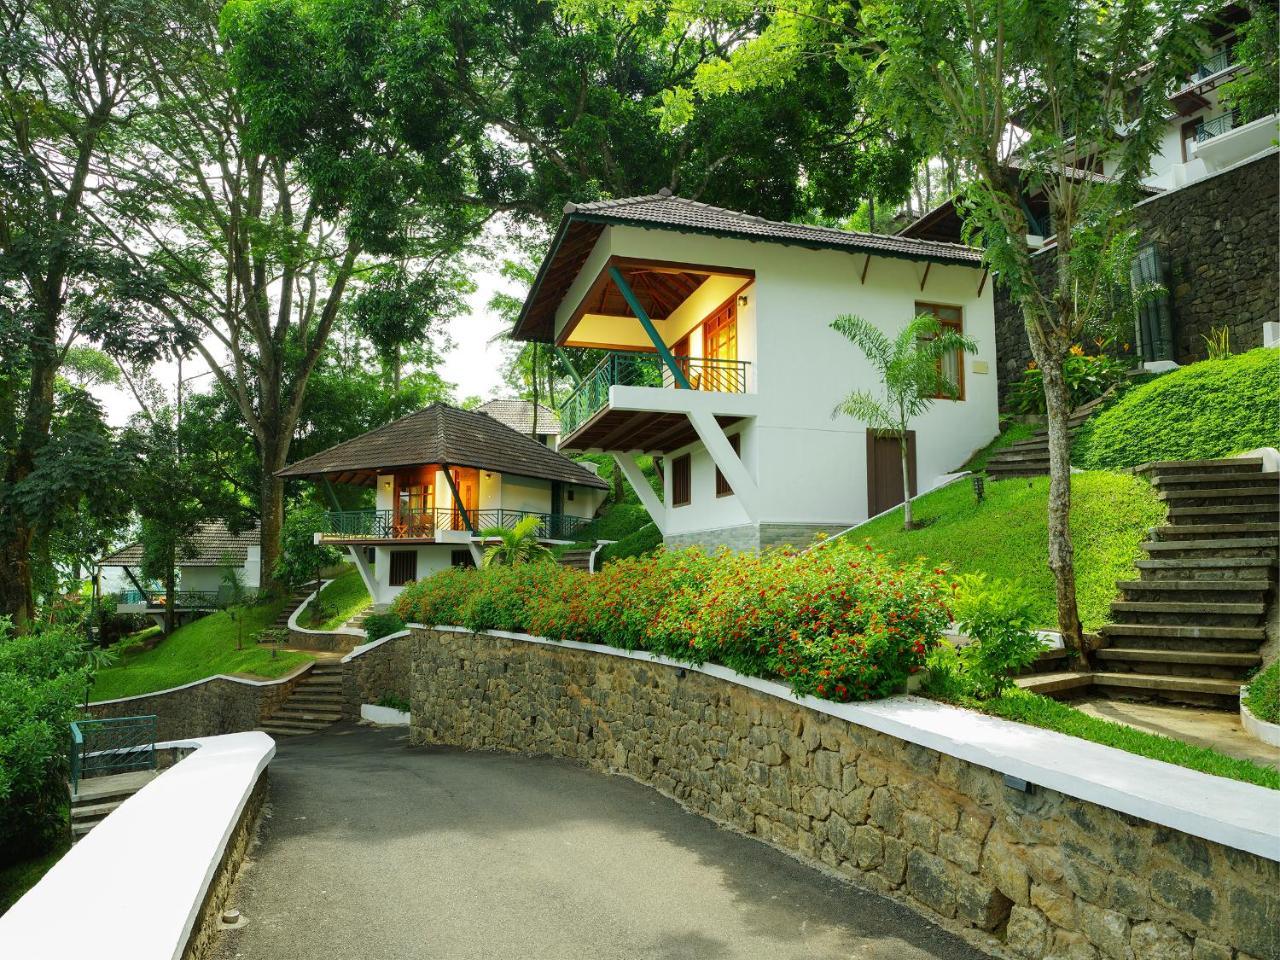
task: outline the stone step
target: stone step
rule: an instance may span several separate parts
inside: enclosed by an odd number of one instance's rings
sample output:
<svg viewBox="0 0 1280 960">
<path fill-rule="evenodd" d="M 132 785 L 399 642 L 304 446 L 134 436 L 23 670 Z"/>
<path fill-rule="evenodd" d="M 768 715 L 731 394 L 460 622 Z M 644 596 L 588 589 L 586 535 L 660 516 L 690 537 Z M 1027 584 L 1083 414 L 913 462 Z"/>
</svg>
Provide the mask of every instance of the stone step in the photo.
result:
<svg viewBox="0 0 1280 960">
<path fill-rule="evenodd" d="M 1157 540 L 1142 542 L 1141 547 L 1154 559 L 1184 555 L 1229 557 L 1252 556 L 1270 559 L 1280 547 L 1280 537 L 1243 537 L 1212 540 Z"/>
<path fill-rule="evenodd" d="M 1280 560 L 1270 560 L 1264 557 L 1206 557 L 1202 556 L 1139 560 L 1135 564 L 1144 582 L 1157 582 L 1163 580 L 1205 580 L 1210 581 L 1234 579 L 1255 580 L 1265 579 L 1269 582 L 1274 582 L 1280 570 Z"/>
<path fill-rule="evenodd" d="M 287 704 L 272 714 L 269 720 L 281 722 L 310 721 L 322 721 L 326 723 L 331 723 L 341 719 L 341 710 L 320 709 L 304 706 L 295 706 L 291 704 Z"/>
<path fill-rule="evenodd" d="M 1233 472 L 1248 468 L 1261 469 L 1263 462 L 1261 458 L 1244 457 L 1179 461 L 1159 461 L 1142 464 L 1135 468 L 1135 472 L 1147 474 L 1147 473 L 1170 474 L 1185 472 L 1192 473 L 1214 471 Z"/>
<path fill-rule="evenodd" d="M 325 723 L 318 724 L 302 723 L 285 723 L 270 721 L 262 721 L 256 730 L 273 735 L 286 737 L 306 735 L 318 732 L 327 728 L 331 724 Z"/>
<path fill-rule="evenodd" d="M 1274 488 L 1280 480 L 1280 474 L 1256 470 L 1248 471 L 1227 471 L 1223 470 L 1203 473 L 1188 472 L 1184 473 L 1155 473 L 1152 482 L 1160 488 L 1180 488 L 1190 486 L 1196 486 L 1208 488 L 1268 486 Z"/>
<path fill-rule="evenodd" d="M 1015 685 L 1024 690 L 1048 696 L 1090 686 L 1092 673 L 1080 671 L 1060 671 L 1046 673 L 1030 674 L 1014 678 Z"/>
<path fill-rule="evenodd" d="M 1239 692 L 1241 681 L 1217 678 L 1189 677 L 1164 674 L 1115 673 L 1097 671 L 1092 674 L 1093 685 L 1101 687 L 1123 688 L 1158 693 L 1190 693 L 1236 698 Z"/>
<path fill-rule="evenodd" d="M 1117 588 L 1121 590 L 1148 591 L 1187 591 L 1224 593 L 1239 592 L 1252 592 L 1259 593 L 1267 591 L 1272 583 L 1268 580 L 1225 579 L 1221 580 L 1170 580 L 1155 581 L 1117 581 Z"/>
<path fill-rule="evenodd" d="M 97 822 L 103 819 L 112 812 L 121 806 L 127 797 L 110 801 L 84 804 L 77 803 L 72 806 L 70 815 L 72 823 L 81 822 Z"/>
<path fill-rule="evenodd" d="M 1259 518 L 1280 516 L 1280 502 L 1270 504 L 1265 503 L 1255 504 L 1195 505 L 1173 506 L 1168 509 L 1168 518 L 1175 524 L 1185 522 L 1193 524 L 1204 522 L 1207 517 L 1210 523 L 1222 517 L 1231 518 L 1226 522 L 1242 522 Z"/>
<path fill-rule="evenodd" d="M 1192 488 L 1184 489 L 1157 489 L 1157 498 L 1178 505 L 1192 504 L 1203 500 L 1208 505 L 1225 501 L 1238 502 L 1244 505 L 1258 505 L 1275 504 L 1277 496 L 1275 491 L 1270 487 L 1231 486 L 1201 489 Z"/>
<path fill-rule="evenodd" d="M 1150 649 L 1110 647 L 1094 650 L 1094 656 L 1102 660 L 1110 661 L 1142 662 L 1204 666 L 1226 666 L 1248 669 L 1261 664 L 1261 655 L 1254 653 L 1242 653 L 1217 651 Z"/>
<path fill-rule="evenodd" d="M 1187 524 L 1167 525 L 1154 528 L 1153 532 L 1157 539 L 1177 540 L 1198 539 L 1230 539 L 1255 534 L 1267 535 L 1276 532 L 1276 525 L 1268 522 L 1242 522 L 1240 523 L 1196 524 Z"/>
<path fill-rule="evenodd" d="M 81 822 L 74 822 L 70 825 L 73 838 L 73 843 L 81 838 L 92 830 L 101 821 L 85 821 Z"/>
<path fill-rule="evenodd" d="M 1107 637 L 1140 638 L 1195 641 L 1206 640 L 1237 641 L 1260 644 L 1266 639 L 1265 627 L 1247 626 L 1239 627 L 1233 626 L 1171 625 L 1144 623 L 1130 624 L 1115 623 L 1102 626 L 1098 632 Z"/>
<path fill-rule="evenodd" d="M 158 775 L 158 771 L 150 770 L 142 770 L 83 779 L 79 783 L 73 804 L 85 804 L 126 798 L 139 790 Z"/>
<path fill-rule="evenodd" d="M 1173 601 L 1159 600 L 1155 601 L 1114 601 L 1111 606 L 1112 613 L 1140 613 L 1183 614 L 1213 616 L 1260 616 L 1265 613 L 1266 605 L 1261 602 Z"/>
<path fill-rule="evenodd" d="M 1047 446 L 1043 449 L 1032 447 L 1021 448 L 1010 446 L 993 454 L 987 463 L 1040 462 L 1048 463 L 1049 457 Z"/>
<path fill-rule="evenodd" d="M 330 706 L 339 707 L 345 703 L 345 697 L 340 694 L 315 694 L 299 691 L 287 700 L 286 704 L 301 704 L 319 706 Z"/>
</svg>

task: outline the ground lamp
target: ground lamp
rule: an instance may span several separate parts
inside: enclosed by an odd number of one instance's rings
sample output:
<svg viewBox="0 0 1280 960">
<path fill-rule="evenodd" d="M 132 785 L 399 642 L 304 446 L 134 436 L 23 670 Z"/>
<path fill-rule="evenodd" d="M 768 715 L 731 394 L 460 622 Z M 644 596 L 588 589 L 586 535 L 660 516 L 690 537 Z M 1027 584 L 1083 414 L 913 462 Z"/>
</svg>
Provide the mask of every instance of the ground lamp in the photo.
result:
<svg viewBox="0 0 1280 960">
<path fill-rule="evenodd" d="M 973 474 L 971 478 L 974 492 L 976 499 L 979 503 L 983 502 L 985 493 L 985 477 L 981 474 Z"/>
</svg>

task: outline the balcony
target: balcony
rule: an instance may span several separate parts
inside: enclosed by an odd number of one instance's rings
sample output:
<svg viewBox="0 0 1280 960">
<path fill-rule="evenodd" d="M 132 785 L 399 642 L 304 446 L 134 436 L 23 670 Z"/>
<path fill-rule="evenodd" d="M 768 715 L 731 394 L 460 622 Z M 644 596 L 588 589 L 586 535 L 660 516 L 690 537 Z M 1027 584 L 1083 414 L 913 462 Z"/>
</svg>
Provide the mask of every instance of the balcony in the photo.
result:
<svg viewBox="0 0 1280 960">
<path fill-rule="evenodd" d="M 332 544 L 369 545 L 385 542 L 413 543 L 464 542 L 471 536 L 461 512 L 448 508 L 419 510 L 370 509 L 328 512 L 326 528 L 318 532 L 320 542 Z M 476 509 L 467 512 L 476 532 L 491 528 L 513 529 L 521 520 L 531 516 L 540 519 L 535 531 L 539 539 L 554 540 L 570 540 L 591 519 L 560 514 L 501 509 Z"/>
<path fill-rule="evenodd" d="M 1243 123 L 1238 112 L 1232 111 L 1198 125 L 1195 131 L 1194 153 L 1196 158 L 1203 162 L 1205 171 L 1211 174 L 1255 156 L 1271 148 L 1280 133 L 1277 123 L 1277 115 L 1273 114 Z"/>
<path fill-rule="evenodd" d="M 1188 115 L 1209 106 L 1206 94 L 1236 74 L 1239 65 L 1231 48 L 1226 48 L 1202 62 L 1188 78 L 1186 83 L 1171 95 L 1170 100 L 1181 115 Z"/>
<path fill-rule="evenodd" d="M 613 449 L 615 443 L 624 445 L 618 449 L 670 450 L 691 441 L 694 436 L 685 414 L 668 409 L 671 404 L 654 402 L 651 410 L 615 409 L 613 388 L 649 388 L 670 394 L 696 392 L 722 394 L 743 394 L 747 392 L 749 364 L 745 361 L 683 356 L 674 357 L 675 363 L 689 385 L 687 389 L 677 383 L 672 372 L 658 353 L 611 350 L 560 406 L 562 433 L 560 449 Z M 719 418 L 724 426 L 739 417 Z"/>
</svg>

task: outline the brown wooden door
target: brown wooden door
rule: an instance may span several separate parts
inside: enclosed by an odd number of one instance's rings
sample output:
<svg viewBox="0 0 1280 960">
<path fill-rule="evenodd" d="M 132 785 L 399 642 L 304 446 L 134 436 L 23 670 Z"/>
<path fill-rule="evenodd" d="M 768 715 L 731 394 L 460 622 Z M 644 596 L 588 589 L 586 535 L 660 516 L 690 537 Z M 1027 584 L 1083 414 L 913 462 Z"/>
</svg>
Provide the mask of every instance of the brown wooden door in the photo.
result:
<svg viewBox="0 0 1280 960">
<path fill-rule="evenodd" d="M 868 502 L 869 516 L 875 516 L 903 502 L 901 467 L 901 438 L 895 435 L 878 436 L 875 431 L 867 430 L 867 464 Z M 911 497 L 917 494 L 916 460 L 916 437 L 914 431 L 907 431 L 907 442 L 909 486 Z"/>
</svg>

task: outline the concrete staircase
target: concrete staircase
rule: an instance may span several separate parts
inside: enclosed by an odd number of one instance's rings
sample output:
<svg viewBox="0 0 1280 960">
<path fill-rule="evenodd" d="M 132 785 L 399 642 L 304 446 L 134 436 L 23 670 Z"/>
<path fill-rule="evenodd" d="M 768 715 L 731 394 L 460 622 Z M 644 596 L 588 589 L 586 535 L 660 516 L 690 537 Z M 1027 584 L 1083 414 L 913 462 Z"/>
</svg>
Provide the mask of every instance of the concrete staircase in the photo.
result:
<svg viewBox="0 0 1280 960">
<path fill-rule="evenodd" d="M 289 737 L 319 732 L 342 718 L 343 700 L 342 664 L 335 662 L 317 662 L 308 673 L 294 688 L 289 698 L 266 719 L 262 721 L 258 729 L 275 737 Z"/>
<path fill-rule="evenodd" d="M 343 625 L 346 628 L 364 630 L 364 622 L 374 611 L 371 603 L 345 622 Z"/>
<path fill-rule="evenodd" d="M 569 550 L 560 555 L 558 562 L 563 566 L 588 572 L 590 568 L 590 561 L 593 550 L 589 548 L 580 550 Z"/>
<path fill-rule="evenodd" d="M 309 585 L 298 589 L 288 597 L 277 618 L 270 627 L 274 629 L 282 630 L 287 632 L 289 621 L 293 614 L 314 591 L 314 585 Z"/>
<path fill-rule="evenodd" d="M 158 775 L 158 770 L 143 770 L 90 778 L 80 781 L 76 794 L 72 799 L 70 817 L 73 843 L 77 842 L 126 800 Z"/>
<path fill-rule="evenodd" d="M 1014 443 L 993 454 L 988 460 L 985 470 L 990 479 L 1047 475 L 1049 471 L 1048 427 L 1039 430 L 1029 438 Z M 1069 417 L 1069 432 L 1073 438 L 1079 428 L 1102 404 L 1104 397 L 1082 405 Z"/>
</svg>

